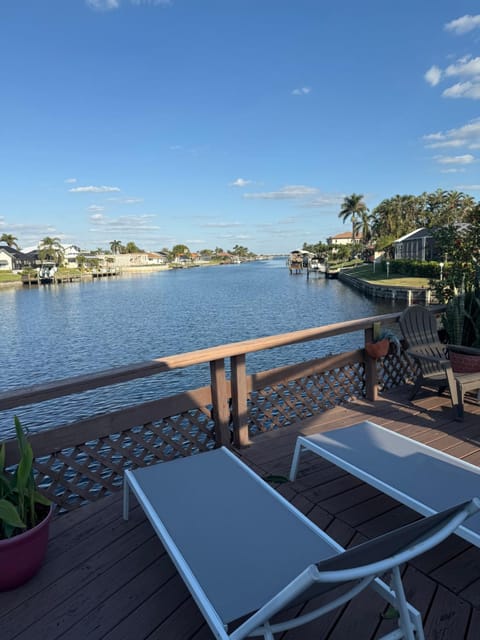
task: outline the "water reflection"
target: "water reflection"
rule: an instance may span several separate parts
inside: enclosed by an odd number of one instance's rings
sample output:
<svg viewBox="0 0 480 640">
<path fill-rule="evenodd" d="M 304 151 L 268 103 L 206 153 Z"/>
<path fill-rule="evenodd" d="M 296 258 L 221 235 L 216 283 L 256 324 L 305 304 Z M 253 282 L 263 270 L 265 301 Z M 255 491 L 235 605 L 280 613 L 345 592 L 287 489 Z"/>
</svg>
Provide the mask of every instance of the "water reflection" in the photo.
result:
<svg viewBox="0 0 480 640">
<path fill-rule="evenodd" d="M 101 279 L 86 283 L 75 283 L 0 291 L 0 320 L 2 324 L 2 366 L 0 370 L 0 390 L 5 390 L 226 343 L 318 326 L 398 310 L 403 307 L 390 301 L 373 300 L 337 281 L 315 276 L 307 280 L 306 275 L 290 276 L 283 259 L 247 264 L 149 273 L 138 276 Z M 17 410 L 21 418 L 34 429 L 47 428 L 79 419 L 95 413 L 117 409 L 135 402 L 162 397 L 208 384 L 208 364 L 120 385 Z M 363 344 L 362 331 L 316 342 L 295 345 L 248 355 L 247 366 L 249 373 L 356 348 Z M 12 412 L 3 412 L 0 422 L 0 432 L 11 431 Z"/>
</svg>

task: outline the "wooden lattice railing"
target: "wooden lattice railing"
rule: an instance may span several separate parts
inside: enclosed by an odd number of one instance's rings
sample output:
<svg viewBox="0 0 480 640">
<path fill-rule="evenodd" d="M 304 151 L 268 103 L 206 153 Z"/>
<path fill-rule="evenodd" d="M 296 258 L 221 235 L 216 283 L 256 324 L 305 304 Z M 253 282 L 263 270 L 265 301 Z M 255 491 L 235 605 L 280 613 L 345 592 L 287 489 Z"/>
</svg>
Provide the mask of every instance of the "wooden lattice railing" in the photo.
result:
<svg viewBox="0 0 480 640">
<path fill-rule="evenodd" d="M 120 488 L 124 469 L 133 466 L 141 466 L 203 451 L 216 446 L 246 445 L 256 434 L 276 428 L 281 428 L 357 397 L 365 396 L 374 400 L 379 387 L 389 388 L 402 384 L 409 375 L 409 364 L 403 355 L 391 354 L 378 361 L 368 358 L 363 349 L 248 375 L 246 371 L 246 353 L 363 330 L 367 341 L 371 339 L 374 322 L 393 323 L 399 314 L 380 316 L 211 348 L 93 374 L 0 394 L 0 411 L 41 402 L 171 370 L 210 362 L 210 386 L 102 415 L 95 415 L 85 420 L 32 435 L 31 440 L 35 455 L 35 468 L 42 491 L 63 509 L 69 510 Z M 17 455 L 16 443 L 10 440 L 7 444 L 7 464 L 15 464 Z M 231 377 L 227 380 L 225 358 L 230 358 Z M 59 425 L 66 421 L 59 416 Z"/>
</svg>

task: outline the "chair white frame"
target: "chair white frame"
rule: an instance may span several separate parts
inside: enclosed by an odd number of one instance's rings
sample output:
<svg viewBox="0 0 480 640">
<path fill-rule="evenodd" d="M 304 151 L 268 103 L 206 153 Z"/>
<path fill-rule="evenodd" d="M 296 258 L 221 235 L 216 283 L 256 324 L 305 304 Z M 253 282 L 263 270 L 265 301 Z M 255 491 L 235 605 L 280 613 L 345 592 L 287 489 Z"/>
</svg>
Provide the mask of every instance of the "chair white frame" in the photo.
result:
<svg viewBox="0 0 480 640">
<path fill-rule="evenodd" d="M 381 561 L 350 569 L 331 571 L 320 571 L 315 564 L 306 567 L 297 577 L 229 634 L 227 624 L 221 618 L 166 528 L 161 518 L 145 494 L 133 471 L 127 470 L 124 477 L 123 517 L 127 520 L 129 513 L 129 492 L 133 492 L 180 574 L 211 629 L 218 640 L 241 640 L 245 638 L 259 636 L 267 640 L 274 640 L 274 634 L 302 625 L 345 603 L 370 586 L 399 612 L 398 629 L 384 636 L 382 640 L 425 640 L 420 613 L 407 602 L 401 579 L 399 565 L 442 541 L 473 513 L 480 509 L 480 501 L 473 501 L 461 507 L 447 523 L 428 537 L 417 542 L 394 556 Z M 270 620 L 309 588 L 318 583 L 347 583 L 354 581 L 359 582 L 341 596 L 314 611 L 296 618 L 272 624 Z M 232 463 L 237 464 L 258 483 L 259 490 L 268 492 L 288 510 L 332 547 L 332 557 L 340 557 L 344 549 L 314 524 L 228 450 L 222 447 L 225 454 L 230 457 Z M 392 589 L 379 576 L 388 571 L 392 571 Z M 268 537 L 276 532 L 262 532 Z M 250 515 L 245 512 L 245 519 Z M 217 530 L 215 535 L 222 535 Z"/>
</svg>

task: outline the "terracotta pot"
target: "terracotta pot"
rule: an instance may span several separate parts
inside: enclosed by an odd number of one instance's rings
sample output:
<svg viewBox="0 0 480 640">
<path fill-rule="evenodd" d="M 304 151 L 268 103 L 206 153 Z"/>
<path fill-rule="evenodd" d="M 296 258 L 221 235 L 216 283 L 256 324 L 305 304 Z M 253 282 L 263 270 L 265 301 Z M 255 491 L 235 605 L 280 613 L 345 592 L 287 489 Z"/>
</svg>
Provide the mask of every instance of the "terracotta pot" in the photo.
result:
<svg viewBox="0 0 480 640">
<path fill-rule="evenodd" d="M 53 511 L 53 504 L 44 519 L 33 528 L 11 538 L 0 541 L 0 591 L 5 591 L 19 586 L 34 576 L 39 569 L 45 557 L 48 539 L 49 526 Z"/>
<path fill-rule="evenodd" d="M 388 338 L 384 338 L 384 339 L 374 343 L 365 343 L 365 349 L 366 353 L 371 357 L 376 359 L 387 355 L 389 351 L 390 346 L 390 342 Z"/>
<path fill-rule="evenodd" d="M 449 348 L 449 358 L 454 372 L 461 373 L 469 373 L 480 372 L 480 352 L 477 354 L 466 353 L 461 351 L 462 350 L 456 351 L 455 349 Z"/>
</svg>

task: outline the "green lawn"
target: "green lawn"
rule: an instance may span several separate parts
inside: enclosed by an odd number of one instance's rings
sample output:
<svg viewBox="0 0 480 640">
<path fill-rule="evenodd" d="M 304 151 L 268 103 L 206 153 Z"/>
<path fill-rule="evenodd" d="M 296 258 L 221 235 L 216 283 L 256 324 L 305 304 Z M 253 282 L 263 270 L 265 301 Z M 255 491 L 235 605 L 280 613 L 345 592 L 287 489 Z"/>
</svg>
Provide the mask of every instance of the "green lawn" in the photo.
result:
<svg viewBox="0 0 480 640">
<path fill-rule="evenodd" d="M 21 276 L 17 274 L 14 274 L 10 271 L 0 271 L 0 283 L 17 282 L 21 280 Z"/>
<path fill-rule="evenodd" d="M 385 265 L 375 265 L 375 273 L 372 264 L 363 264 L 360 266 L 347 271 L 348 274 L 376 284 L 391 286 L 398 286 L 418 288 L 429 288 L 429 279 L 422 277 L 409 277 L 396 274 L 391 275 L 387 278 L 386 268 Z"/>
</svg>

